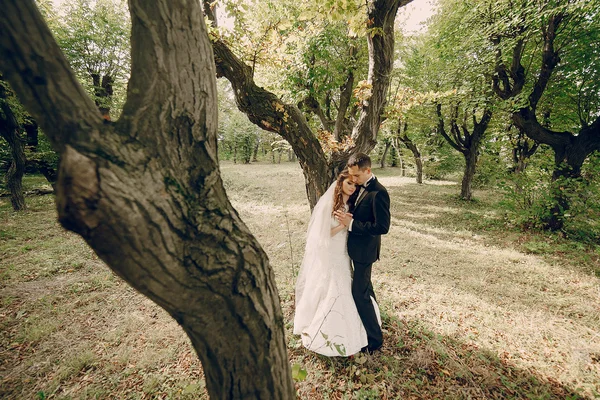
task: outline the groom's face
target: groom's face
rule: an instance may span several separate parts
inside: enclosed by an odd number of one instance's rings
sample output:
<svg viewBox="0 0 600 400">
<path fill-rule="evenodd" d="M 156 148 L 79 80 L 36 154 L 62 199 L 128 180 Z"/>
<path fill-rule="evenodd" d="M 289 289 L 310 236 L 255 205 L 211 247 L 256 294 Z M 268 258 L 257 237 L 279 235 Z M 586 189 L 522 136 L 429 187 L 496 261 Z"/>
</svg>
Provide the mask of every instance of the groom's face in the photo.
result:
<svg viewBox="0 0 600 400">
<path fill-rule="evenodd" d="M 363 184 L 370 178 L 371 174 L 371 169 L 372 168 L 368 167 L 362 170 L 357 166 L 352 166 L 348 168 L 348 171 L 353 181 L 356 185 L 361 185 Z"/>
</svg>

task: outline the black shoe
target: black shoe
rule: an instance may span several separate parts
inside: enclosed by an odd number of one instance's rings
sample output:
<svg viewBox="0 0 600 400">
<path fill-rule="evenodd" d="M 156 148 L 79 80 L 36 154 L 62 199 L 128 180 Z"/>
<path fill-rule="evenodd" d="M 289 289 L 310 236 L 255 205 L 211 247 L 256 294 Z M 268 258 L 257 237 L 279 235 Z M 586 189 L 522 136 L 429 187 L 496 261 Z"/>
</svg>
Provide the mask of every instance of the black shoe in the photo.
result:
<svg viewBox="0 0 600 400">
<path fill-rule="evenodd" d="M 380 345 L 376 347 L 366 346 L 361 349 L 361 353 L 365 353 L 370 355 L 381 349 L 382 345 Z"/>
</svg>

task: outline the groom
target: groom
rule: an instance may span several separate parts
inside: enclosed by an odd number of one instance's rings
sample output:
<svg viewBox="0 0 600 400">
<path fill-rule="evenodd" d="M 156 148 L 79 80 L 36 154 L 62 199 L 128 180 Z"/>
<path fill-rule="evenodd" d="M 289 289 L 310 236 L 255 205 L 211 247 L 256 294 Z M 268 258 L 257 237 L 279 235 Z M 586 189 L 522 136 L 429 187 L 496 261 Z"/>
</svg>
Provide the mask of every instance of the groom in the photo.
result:
<svg viewBox="0 0 600 400">
<path fill-rule="evenodd" d="M 358 153 L 351 156 L 347 163 L 348 170 L 354 182 L 360 190 L 352 213 L 336 212 L 336 216 L 339 221 L 348 227 L 348 253 L 353 262 L 354 272 L 352 286 L 352 294 L 362 321 L 367 333 L 368 345 L 363 351 L 373 352 L 379 349 L 383 343 L 383 335 L 371 297 L 375 299 L 371 276 L 372 264 L 379 259 L 382 235 L 388 232 L 390 224 L 390 199 L 386 190 L 372 173 L 371 168 L 371 160 L 367 154 Z"/>
</svg>

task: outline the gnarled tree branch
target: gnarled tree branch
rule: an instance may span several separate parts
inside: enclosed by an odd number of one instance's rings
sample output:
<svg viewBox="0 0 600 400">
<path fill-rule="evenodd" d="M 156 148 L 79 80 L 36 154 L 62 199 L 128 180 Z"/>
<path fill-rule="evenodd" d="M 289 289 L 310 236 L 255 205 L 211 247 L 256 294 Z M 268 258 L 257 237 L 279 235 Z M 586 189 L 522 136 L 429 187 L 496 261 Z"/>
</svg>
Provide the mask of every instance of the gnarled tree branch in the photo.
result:
<svg viewBox="0 0 600 400">
<path fill-rule="evenodd" d="M 389 85 L 391 72 L 393 65 L 394 33 L 394 21 L 399 7 L 409 3 L 413 0 L 377 0 L 369 3 L 368 7 L 369 33 L 368 37 L 369 53 L 369 71 L 368 80 L 372 83 L 373 94 L 369 100 L 363 104 L 359 120 L 352 133 L 356 146 L 348 152 L 333 154 L 329 163 L 317 139 L 299 110 L 296 106 L 283 103 L 278 97 L 255 84 L 249 67 L 236 57 L 226 44 L 218 39 L 213 42 L 213 47 L 218 76 L 224 76 L 231 82 L 239 109 L 245 113 L 252 122 L 264 129 L 277 133 L 289 142 L 297 156 L 304 172 L 309 202 L 313 206 L 351 153 L 360 151 L 369 153 L 375 145 L 385 98 Z M 209 1 L 203 0 L 204 8 L 208 7 Z"/>
</svg>

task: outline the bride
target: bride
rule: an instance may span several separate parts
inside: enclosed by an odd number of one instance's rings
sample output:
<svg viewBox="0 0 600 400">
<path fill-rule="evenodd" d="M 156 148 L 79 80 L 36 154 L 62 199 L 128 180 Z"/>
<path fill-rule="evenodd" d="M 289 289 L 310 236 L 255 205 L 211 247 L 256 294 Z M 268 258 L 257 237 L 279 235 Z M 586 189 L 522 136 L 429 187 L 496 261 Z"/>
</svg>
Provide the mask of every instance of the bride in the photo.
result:
<svg viewBox="0 0 600 400">
<path fill-rule="evenodd" d="M 293 333 L 301 335 L 303 346 L 310 350 L 326 356 L 349 356 L 358 352 L 367 345 L 367 336 L 354 302 L 351 291 L 352 273 L 350 259 L 347 252 L 347 227 L 339 223 L 332 215 L 334 210 L 348 211 L 351 198 L 355 198 L 356 187 L 348 171 L 344 170 L 319 200 L 313 211 L 308 228 L 305 252 L 296 285 L 295 296 L 296 303 Z"/>
</svg>

